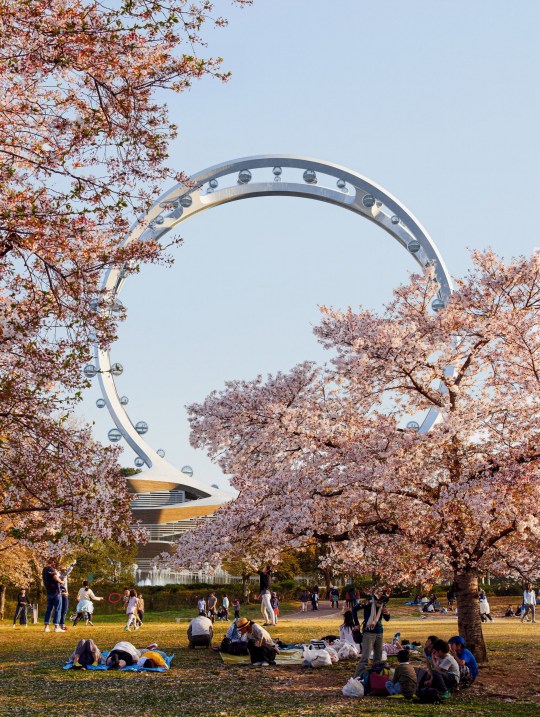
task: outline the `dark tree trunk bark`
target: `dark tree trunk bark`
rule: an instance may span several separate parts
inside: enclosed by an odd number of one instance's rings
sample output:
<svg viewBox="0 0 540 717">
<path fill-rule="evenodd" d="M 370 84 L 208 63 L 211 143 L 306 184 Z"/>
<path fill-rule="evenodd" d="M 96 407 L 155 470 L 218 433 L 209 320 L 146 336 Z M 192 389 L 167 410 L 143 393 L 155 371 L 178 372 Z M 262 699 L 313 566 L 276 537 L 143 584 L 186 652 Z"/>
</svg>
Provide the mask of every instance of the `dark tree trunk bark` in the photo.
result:
<svg viewBox="0 0 540 717">
<path fill-rule="evenodd" d="M 249 582 L 250 574 L 243 574 L 242 577 L 242 601 L 241 599 L 242 604 L 249 604 L 251 591 L 249 586 Z"/>
<path fill-rule="evenodd" d="M 333 574 L 331 570 L 330 570 L 324 569 L 326 570 L 322 570 L 322 572 L 325 582 L 326 591 L 326 595 L 328 594 L 330 589 L 333 585 Z"/>
<path fill-rule="evenodd" d="M 458 625 L 459 633 L 465 640 L 467 648 L 471 650 L 479 663 L 488 663 L 486 646 L 484 640 L 480 615 L 478 596 L 478 571 L 467 571 L 462 573 L 457 573 L 455 578 L 458 612 Z"/>
<path fill-rule="evenodd" d="M 0 620 L 4 620 L 5 606 L 6 585 L 2 584 L 0 586 Z"/>
</svg>

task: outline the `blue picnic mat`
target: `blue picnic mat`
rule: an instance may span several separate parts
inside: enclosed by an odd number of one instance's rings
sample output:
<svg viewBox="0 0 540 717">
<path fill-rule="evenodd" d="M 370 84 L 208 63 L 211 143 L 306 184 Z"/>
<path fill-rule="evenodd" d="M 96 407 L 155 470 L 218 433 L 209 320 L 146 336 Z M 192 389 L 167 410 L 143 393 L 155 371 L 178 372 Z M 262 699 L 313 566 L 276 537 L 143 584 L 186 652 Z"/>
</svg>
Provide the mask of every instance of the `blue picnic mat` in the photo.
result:
<svg viewBox="0 0 540 717">
<path fill-rule="evenodd" d="M 159 650 L 153 650 L 163 656 L 167 664 L 167 667 L 147 668 L 143 667 L 139 667 L 136 665 L 127 666 L 118 670 L 120 671 L 131 671 L 140 672 L 144 671 L 151 672 L 162 672 L 167 671 L 170 667 L 174 654 L 169 655 Z M 88 670 L 94 670 L 98 671 L 109 670 L 109 666 L 102 664 L 98 665 L 90 665 L 85 668 Z M 68 662 L 63 667 L 64 670 L 68 670 L 73 668 L 73 662 Z M 101 652 L 102 657 L 108 658 L 109 652 Z"/>
</svg>

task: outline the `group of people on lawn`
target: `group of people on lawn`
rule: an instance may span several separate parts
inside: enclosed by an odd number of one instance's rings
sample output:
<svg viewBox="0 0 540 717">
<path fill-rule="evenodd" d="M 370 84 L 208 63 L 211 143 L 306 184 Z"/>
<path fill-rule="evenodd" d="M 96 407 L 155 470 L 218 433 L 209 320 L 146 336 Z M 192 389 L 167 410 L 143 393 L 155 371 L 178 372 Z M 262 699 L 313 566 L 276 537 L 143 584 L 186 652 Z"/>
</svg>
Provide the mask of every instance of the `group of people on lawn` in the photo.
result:
<svg viewBox="0 0 540 717">
<path fill-rule="evenodd" d="M 355 678 L 363 679 L 372 672 L 368 667 L 371 656 L 375 665 L 382 662 L 383 650 L 397 657 L 398 664 L 392 676 L 385 684 L 386 694 L 410 698 L 427 690 L 435 691 L 443 699 L 459 686 L 469 686 L 478 676 L 478 664 L 462 637 L 456 634 L 447 641 L 432 635 L 425 641 L 422 667 L 415 667 L 412 663 L 417 657 L 419 643 L 409 643 L 396 634 L 390 646 L 383 643 L 383 622 L 389 621 L 388 596 L 373 591 L 361 601 L 355 590 L 353 600 L 350 595 L 339 632 L 339 640 L 355 645 L 361 656 L 355 671 Z M 277 624 L 278 604 L 277 594 L 271 591 L 272 572 L 269 565 L 259 572 L 261 609 L 265 626 L 240 616 L 240 601 L 234 601 L 234 619 L 221 643 L 221 652 L 239 655 L 249 655 L 252 665 L 274 664 L 280 648 L 264 627 Z M 116 644 L 105 658 L 92 640 L 81 640 L 71 657 L 75 667 L 104 664 L 111 668 L 137 665 L 141 667 L 165 667 L 166 663 L 156 644 L 141 650 L 124 641 Z M 47 608 L 44 621 L 46 632 L 53 614 L 55 630 L 64 630 L 68 599 L 68 578 L 73 566 L 62 566 L 51 558 L 43 570 L 43 579 L 47 593 Z M 212 646 L 214 620 L 217 615 L 228 620 L 230 603 L 228 596 L 224 594 L 220 608 L 215 593 L 211 592 L 208 600 L 198 599 L 198 616 L 191 620 L 187 631 L 190 648 Z M 135 589 L 125 588 L 123 598 L 127 618 L 126 631 L 143 623 L 144 599 Z M 78 602 L 74 625 L 83 618 L 92 626 L 93 601 L 104 600 L 92 592 L 88 581 L 84 581 L 77 596 Z M 530 611 L 535 623 L 536 596 L 531 584 L 526 584 L 520 615 L 522 622 Z M 21 624 L 26 624 L 26 611 L 28 600 L 24 590 L 19 593 L 14 624 L 19 617 Z M 483 592 L 479 597 L 481 616 L 492 620 L 486 596 Z M 300 597 L 305 609 L 309 594 L 312 604 L 312 592 L 305 590 Z M 332 605 L 338 603 L 339 591 L 331 591 Z M 455 594 L 448 594 L 450 608 L 455 600 Z"/>
<path fill-rule="evenodd" d="M 436 692 L 438 697 L 445 698 L 459 685 L 468 686 L 477 678 L 478 666 L 472 652 L 468 650 L 462 636 L 455 636 L 446 641 L 432 635 L 425 642 L 421 666 L 414 668 L 412 661 L 418 652 L 412 644 L 400 640 L 397 632 L 392 645 L 392 654 L 397 655 L 398 664 L 392 677 L 386 681 L 386 694 L 410 698 L 428 689 Z M 383 652 L 383 621 L 391 620 L 387 604 L 388 596 L 372 594 L 345 613 L 339 636 L 342 642 L 349 642 L 361 650 L 361 656 L 355 671 L 355 677 L 362 678 L 370 673 L 369 660 L 372 654 L 374 664 L 382 662 Z M 280 648 L 264 627 L 245 617 L 237 617 L 230 625 L 220 647 L 222 652 L 238 655 L 249 655 L 252 664 L 263 666 L 273 664 Z M 189 647 L 212 647 L 213 627 L 208 617 L 202 614 L 192 620 L 188 628 Z"/>
</svg>

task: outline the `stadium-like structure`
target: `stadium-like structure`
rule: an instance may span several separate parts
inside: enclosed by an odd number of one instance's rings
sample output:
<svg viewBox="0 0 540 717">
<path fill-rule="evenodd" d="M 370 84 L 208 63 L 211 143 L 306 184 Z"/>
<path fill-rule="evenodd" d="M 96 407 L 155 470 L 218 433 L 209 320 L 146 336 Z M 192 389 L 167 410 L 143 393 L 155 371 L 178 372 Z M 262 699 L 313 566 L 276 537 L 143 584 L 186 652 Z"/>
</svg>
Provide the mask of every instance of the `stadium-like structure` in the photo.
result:
<svg viewBox="0 0 540 717">
<path fill-rule="evenodd" d="M 255 197 L 290 196 L 322 201 L 347 209 L 376 224 L 393 237 L 422 268 L 433 266 L 437 282 L 434 286 L 433 310 L 437 311 L 443 308 L 452 290 L 451 278 L 437 247 L 417 219 L 394 197 L 383 188 L 350 169 L 331 163 L 299 156 L 279 154 L 250 157 L 228 161 L 195 174 L 188 184 L 177 184 L 164 193 L 146 214 L 134 223 L 124 241 L 124 246 L 136 240 L 159 239 L 195 214 L 229 202 Z M 133 423 L 126 412 L 127 398 L 118 394 L 114 379 L 124 371 L 120 363 L 111 363 L 109 352 L 95 345 L 95 364 L 84 367 L 87 377 L 98 375 L 103 395 L 97 402 L 98 407 L 107 407 L 116 426 L 109 431 L 108 437 L 113 443 L 124 439 L 136 453 L 135 466 L 146 470 L 127 479 L 132 498 L 133 513 L 148 530 L 150 541 L 139 549 L 138 566 L 140 581 L 163 582 L 168 576 L 158 575 L 151 567 L 152 558 L 167 549 L 179 534 L 189 529 L 195 520 L 212 515 L 218 507 L 231 498 L 230 494 L 195 479 L 191 467 L 185 466 L 180 470 L 166 461 L 164 452 L 150 447 L 144 437 L 149 428 L 145 421 Z M 126 268 L 110 270 L 105 276 L 103 286 L 109 293 L 110 299 L 105 306 L 94 306 L 97 311 L 118 311 L 119 297 L 127 275 Z M 411 421 L 410 427 L 426 433 L 438 418 L 437 410 L 431 409 L 420 424 Z"/>
</svg>

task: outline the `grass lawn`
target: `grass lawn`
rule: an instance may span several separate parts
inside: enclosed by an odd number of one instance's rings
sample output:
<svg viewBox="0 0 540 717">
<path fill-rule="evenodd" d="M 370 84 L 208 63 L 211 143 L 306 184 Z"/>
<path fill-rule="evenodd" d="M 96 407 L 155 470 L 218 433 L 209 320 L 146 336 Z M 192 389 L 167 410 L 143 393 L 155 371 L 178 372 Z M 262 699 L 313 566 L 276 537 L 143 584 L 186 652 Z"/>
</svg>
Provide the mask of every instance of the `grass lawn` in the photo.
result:
<svg viewBox="0 0 540 717">
<path fill-rule="evenodd" d="M 174 622 L 179 613 L 149 613 L 144 627 L 128 637 L 138 648 L 156 640 L 162 650 L 176 654 L 170 672 L 158 674 L 78 671 L 62 671 L 62 665 L 80 637 L 92 636 L 102 650 L 110 649 L 114 643 L 126 637 L 122 615 L 100 615 L 97 607 L 95 628 L 80 626 L 65 633 L 43 633 L 43 625 L 12 629 L 9 620 L 0 625 L 0 716 L 5 717 L 106 717 L 168 717 L 174 715 L 189 717 L 303 717 L 323 715 L 339 717 L 387 716 L 402 715 L 479 716 L 540 717 L 540 624 L 520 624 L 518 620 L 500 619 L 485 626 L 490 665 L 482 669 L 476 685 L 442 705 L 420 705 L 387 698 L 348 699 L 342 696 L 341 689 L 354 670 L 354 662 L 342 662 L 330 668 L 311 670 L 295 666 L 259 668 L 248 666 L 225 667 L 218 653 L 202 649 L 187 651 L 186 622 Z M 393 618 L 386 630 L 387 640 L 398 630 L 404 638 L 423 640 L 430 633 L 447 638 L 456 633 L 456 618 L 437 617 L 422 620 L 396 604 Z M 314 619 L 303 620 L 284 616 L 271 633 L 288 643 L 337 632 L 339 621 L 325 616 L 324 610 Z M 226 624 L 215 623 L 216 645 L 222 639 Z M 259 615 L 256 606 L 243 614 Z"/>
</svg>

